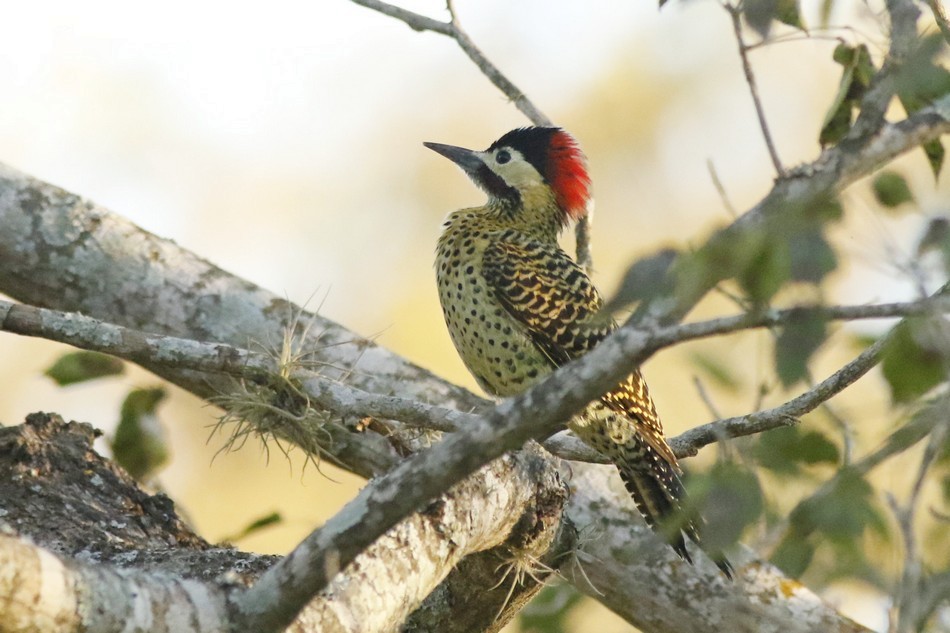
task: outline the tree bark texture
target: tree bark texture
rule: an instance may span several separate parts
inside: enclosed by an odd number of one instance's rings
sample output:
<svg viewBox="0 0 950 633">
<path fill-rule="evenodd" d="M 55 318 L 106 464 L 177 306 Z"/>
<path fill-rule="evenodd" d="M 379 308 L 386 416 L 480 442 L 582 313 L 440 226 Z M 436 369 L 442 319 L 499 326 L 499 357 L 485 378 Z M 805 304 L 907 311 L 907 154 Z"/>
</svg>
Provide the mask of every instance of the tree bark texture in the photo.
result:
<svg viewBox="0 0 950 633">
<path fill-rule="evenodd" d="M 24 303 L 77 312 L 144 331 L 245 346 L 251 341 L 277 341 L 295 308 L 277 296 L 221 270 L 170 241 L 156 237 L 89 201 L 6 167 L 0 168 L 0 290 Z M 563 555 L 557 560 L 576 585 L 646 631 L 706 631 L 713 621 L 738 631 L 803 630 L 864 631 L 804 588 L 765 564 L 750 562 L 740 568 L 738 582 L 726 583 L 711 564 L 686 565 L 644 526 L 609 467 L 574 463 L 570 501 L 565 514 L 582 535 L 576 558 L 593 584 L 592 588 Z M 332 322 L 315 315 L 316 349 L 329 377 L 341 367 L 350 386 L 381 395 L 398 395 L 465 411 L 486 407 L 486 402 Z M 419 631 L 432 624 L 426 611 L 449 593 L 470 598 L 468 603 L 451 602 L 466 611 L 453 617 L 442 608 L 443 622 L 463 622 L 474 614 L 496 613 L 503 601 L 496 598 L 491 609 L 471 597 L 486 590 L 485 578 L 500 578 L 498 562 L 503 553 L 473 557 L 459 567 L 411 620 Z M 529 480 L 519 478 L 519 459 L 536 463 L 525 472 L 553 472 L 552 458 L 532 449 L 493 462 L 488 469 L 505 466 L 492 477 L 481 471 L 456 488 L 468 486 L 466 494 L 499 501 L 497 495 L 516 499 Z M 355 472 L 369 477 L 388 470 L 400 460 L 399 451 L 386 438 L 371 433 L 349 434 L 332 444 L 338 460 Z M 234 387 L 219 377 L 157 366 L 148 368 L 199 395 L 207 397 Z M 450 551 L 441 558 L 449 568 L 470 552 L 502 544 L 515 526 L 496 515 L 496 537 L 478 542 L 454 557 Z M 332 588 L 343 584 L 357 585 L 363 563 L 337 576 Z M 382 540 L 360 557 L 367 569 Z M 425 546 L 427 557 L 440 549 L 438 537 Z M 324 630 L 345 630 L 353 624 L 340 615 L 337 627 Z M 435 582 L 412 597 L 410 612 Z M 527 588 L 515 605 L 537 588 Z M 323 617 L 338 615 L 330 606 Z M 492 628 L 483 621 L 477 631 Z M 340 419 L 344 427 L 355 420 Z M 455 525 L 460 533 L 474 533 Z M 464 630 L 446 627 L 428 630 Z"/>
</svg>

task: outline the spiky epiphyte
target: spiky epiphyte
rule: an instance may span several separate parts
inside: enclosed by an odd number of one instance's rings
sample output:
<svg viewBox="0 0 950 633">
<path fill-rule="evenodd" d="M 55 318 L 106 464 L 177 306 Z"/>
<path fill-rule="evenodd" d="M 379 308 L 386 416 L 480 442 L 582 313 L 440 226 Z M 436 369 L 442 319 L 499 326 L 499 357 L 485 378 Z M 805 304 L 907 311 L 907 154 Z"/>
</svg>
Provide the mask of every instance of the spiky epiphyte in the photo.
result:
<svg viewBox="0 0 950 633">
<path fill-rule="evenodd" d="M 288 315 L 279 343 L 270 345 L 258 344 L 262 352 L 274 361 L 275 372 L 249 372 L 247 377 L 236 380 L 230 392 L 213 397 L 210 401 L 226 410 L 214 427 L 215 431 L 224 430 L 229 436 L 219 452 L 240 449 L 250 437 L 258 437 L 268 457 L 272 445 L 286 456 L 293 447 L 299 447 L 305 454 L 305 465 L 312 462 L 319 472 L 322 458 L 330 455 L 328 448 L 332 441 L 329 414 L 312 403 L 293 374 L 300 369 L 314 369 L 320 364 L 312 359 L 318 351 L 315 342 L 320 336 L 311 332 L 316 316 L 305 319 L 303 310 L 287 303 Z"/>
<path fill-rule="evenodd" d="M 523 391 L 560 366 L 587 353 L 615 329 L 617 324 L 599 313 L 604 302 L 584 271 L 557 244 L 558 233 L 570 222 L 586 215 L 592 196 L 585 158 L 573 137 L 558 127 L 527 127 L 508 132 L 482 152 L 430 142 L 424 145 L 455 162 L 489 196 L 485 206 L 460 210 L 449 214 L 438 242 L 436 268 L 440 298 L 449 333 L 466 366 L 486 391 L 497 396 L 510 396 Z M 666 442 L 654 404 L 640 372 L 636 370 L 569 422 L 573 433 L 614 462 L 628 490 L 650 527 L 664 534 L 679 556 L 690 560 L 683 535 L 699 542 L 694 523 L 680 514 L 685 496 L 677 460 Z M 717 555 L 716 562 L 726 575 L 732 576 L 728 562 Z"/>
</svg>

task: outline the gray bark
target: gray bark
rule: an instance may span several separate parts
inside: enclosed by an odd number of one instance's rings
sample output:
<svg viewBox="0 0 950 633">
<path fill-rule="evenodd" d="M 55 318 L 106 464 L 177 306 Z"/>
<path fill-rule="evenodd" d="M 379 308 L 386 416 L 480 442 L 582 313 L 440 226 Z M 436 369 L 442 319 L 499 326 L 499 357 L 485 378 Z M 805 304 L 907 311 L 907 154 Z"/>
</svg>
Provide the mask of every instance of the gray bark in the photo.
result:
<svg viewBox="0 0 950 633">
<path fill-rule="evenodd" d="M 245 346 L 249 340 L 279 340 L 281 328 L 292 309 L 282 299 L 244 281 L 74 195 L 4 167 L 0 172 L 0 234 L 0 290 L 26 303 L 75 311 L 141 330 Z M 649 532 L 624 497 L 617 499 L 608 482 L 606 467 L 575 465 L 568 515 L 581 531 L 594 535 L 582 543 L 579 559 L 594 584 L 591 594 L 646 631 L 705 631 L 713 621 L 727 622 L 737 630 L 777 630 L 791 621 L 829 631 L 862 630 L 803 588 L 768 566 L 753 561 L 740 569 L 740 581 L 727 586 L 709 564 L 694 568 L 682 563 Z M 485 405 L 482 400 L 409 363 L 381 347 L 317 316 L 313 330 L 322 333 L 316 344 L 327 367 L 352 369 L 346 383 L 368 392 L 416 399 L 466 411 Z M 397 449 L 380 436 L 365 434 L 345 436 L 333 445 L 339 460 L 355 472 L 368 475 L 385 471 L 398 461 Z M 198 394 L 208 396 L 211 386 L 227 387 L 218 378 L 153 365 L 152 370 Z M 485 590 L 479 580 L 493 575 L 466 571 L 454 580 L 469 587 L 468 594 Z M 512 473 L 504 473 L 492 482 L 513 494 L 518 485 Z M 579 577 L 574 580 L 583 591 L 587 583 Z M 352 420 L 341 419 L 343 428 Z"/>
</svg>

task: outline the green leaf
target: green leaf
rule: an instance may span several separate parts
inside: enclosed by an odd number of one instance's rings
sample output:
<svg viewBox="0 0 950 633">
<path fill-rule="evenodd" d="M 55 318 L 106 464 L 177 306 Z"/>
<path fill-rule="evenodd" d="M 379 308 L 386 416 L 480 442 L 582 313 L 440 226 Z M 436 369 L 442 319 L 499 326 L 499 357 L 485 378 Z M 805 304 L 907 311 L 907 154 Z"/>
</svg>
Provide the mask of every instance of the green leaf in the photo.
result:
<svg viewBox="0 0 950 633">
<path fill-rule="evenodd" d="M 893 209 L 905 203 L 914 202 L 914 197 L 904 177 L 893 171 L 884 171 L 875 177 L 872 184 L 873 191 L 878 202 L 883 206 L 887 208 Z"/>
<path fill-rule="evenodd" d="M 758 480 L 754 473 L 733 462 L 718 462 L 709 472 L 701 475 L 692 474 L 687 480 L 688 497 L 705 519 L 702 534 L 704 546 L 712 553 L 722 552 L 737 543 L 746 527 L 757 521 L 764 511 L 764 500 Z"/>
<path fill-rule="evenodd" d="M 167 462 L 169 455 L 168 443 L 165 431 L 156 414 L 157 405 L 165 398 L 165 390 L 159 387 L 132 390 L 122 404 L 120 420 L 112 444 L 113 457 L 137 481 L 144 481 L 154 474 L 156 470 Z"/>
<path fill-rule="evenodd" d="M 805 218 L 823 223 L 838 221 L 843 217 L 844 213 L 843 208 L 839 200 L 835 197 L 824 196 L 810 202 L 812 203 L 807 207 Z"/>
<path fill-rule="evenodd" d="M 800 578 L 810 564 L 814 556 L 815 548 L 809 541 L 807 537 L 790 531 L 782 539 L 770 558 L 771 562 L 791 578 Z"/>
<path fill-rule="evenodd" d="M 940 139 L 935 139 L 922 145 L 922 146 L 935 178 L 939 177 L 945 157 L 945 150 Z"/>
<path fill-rule="evenodd" d="M 651 256 L 638 260 L 628 268 L 620 287 L 604 308 L 606 312 L 610 313 L 623 308 L 629 304 L 650 299 L 670 292 L 672 284 L 670 273 L 671 268 L 679 253 L 674 249 L 663 249 Z"/>
<path fill-rule="evenodd" d="M 853 102 L 844 98 L 850 84 L 852 71 L 846 70 L 846 77 L 842 77 L 842 84 L 839 88 L 839 92 L 828 111 L 822 124 L 819 136 L 819 143 L 823 147 L 835 144 L 845 137 L 852 123 L 853 107 Z M 846 87 L 843 82 L 848 82 Z"/>
<path fill-rule="evenodd" d="M 950 219 L 944 216 L 938 216 L 932 218 L 928 221 L 927 226 L 917 245 L 917 254 L 922 255 L 932 250 L 937 250 L 947 254 L 950 246 Z"/>
<path fill-rule="evenodd" d="M 753 450 L 753 455 L 760 465 L 774 472 L 785 475 L 796 475 L 802 473 L 802 465 L 829 464 L 837 464 L 841 458 L 837 446 L 821 433 L 813 430 L 804 431 L 797 425 L 776 429 L 760 434 Z"/>
<path fill-rule="evenodd" d="M 928 106 L 941 97 L 950 93 L 950 71 L 934 61 L 945 51 L 944 40 L 940 33 L 934 33 L 921 38 L 918 45 L 907 57 L 894 79 L 895 90 L 900 101 L 908 115 Z M 939 176 L 944 160 L 945 151 L 940 139 L 935 139 L 922 146 L 935 177 Z"/>
<path fill-rule="evenodd" d="M 806 30 L 801 19 L 800 9 L 797 0 L 778 0 L 778 3 L 775 14 L 775 19 L 789 26 L 802 30 Z"/>
<path fill-rule="evenodd" d="M 946 379 L 947 361 L 950 354 L 950 324 L 943 317 L 915 317 L 907 319 L 896 326 L 884 349 L 882 363 L 883 374 L 890 386 L 893 401 L 898 403 L 910 401 L 922 395 Z"/>
<path fill-rule="evenodd" d="M 863 351 L 878 341 L 879 337 L 874 335 L 864 334 L 857 334 L 850 337 L 850 343 L 857 351 Z"/>
<path fill-rule="evenodd" d="M 238 532 L 220 540 L 227 542 L 235 542 L 266 528 L 283 522 L 283 516 L 278 512 L 272 512 L 254 520 Z"/>
<path fill-rule="evenodd" d="M 693 296 L 697 289 L 705 289 L 724 279 L 734 278 L 749 267 L 761 249 L 766 236 L 766 232 L 752 230 L 736 233 L 728 229 L 721 229 L 709 239 L 705 246 L 695 252 L 679 258 L 675 263 L 673 270 L 677 294 L 688 297 Z"/>
<path fill-rule="evenodd" d="M 805 30 L 802 22 L 797 0 L 745 0 L 740 5 L 745 23 L 763 38 L 767 38 L 769 34 L 774 20 L 801 30 Z"/>
<path fill-rule="evenodd" d="M 849 130 L 852 122 L 853 111 L 864 94 L 876 72 L 866 45 L 853 47 L 843 43 L 837 46 L 833 53 L 833 60 L 844 67 L 838 90 L 826 115 L 820 131 L 819 142 L 823 147 L 841 141 Z"/>
<path fill-rule="evenodd" d="M 794 311 L 776 340 L 775 351 L 776 372 L 783 386 L 788 387 L 807 376 L 808 362 L 814 352 L 819 348 L 826 338 L 826 319 L 820 310 L 812 309 L 800 309 Z"/>
<path fill-rule="evenodd" d="M 937 216 L 929 219 L 925 229 L 918 242 L 916 252 L 918 256 L 922 256 L 929 252 L 935 251 L 940 254 L 945 272 L 950 273 L 950 219 L 945 216 Z"/>
<path fill-rule="evenodd" d="M 745 0 L 742 4 L 742 14 L 746 24 L 763 38 L 767 38 L 770 31 L 772 22 L 777 16 L 779 5 L 779 0 Z"/>
<path fill-rule="evenodd" d="M 858 46 L 853 61 L 854 71 L 854 82 L 849 97 L 855 100 L 863 98 L 865 91 L 870 85 L 876 72 L 872 62 L 868 47 L 863 44 Z"/>
<path fill-rule="evenodd" d="M 736 276 L 737 282 L 752 302 L 757 306 L 766 305 L 790 277 L 791 257 L 788 242 L 777 235 L 770 234 L 764 239 L 748 245 L 747 262 L 745 266 Z"/>
<path fill-rule="evenodd" d="M 903 100 L 907 100 L 910 106 L 916 111 L 931 104 L 938 99 L 950 92 L 950 72 L 935 61 L 947 50 L 942 35 L 936 32 L 921 37 L 916 46 L 909 54 L 894 77 L 894 89 Z"/>
<path fill-rule="evenodd" d="M 702 291 L 722 280 L 733 278 L 755 306 L 760 307 L 767 304 L 786 282 L 795 278 L 816 282 L 836 266 L 835 255 L 821 234 L 821 225 L 839 218 L 843 211 L 835 198 L 821 197 L 798 203 L 786 204 L 782 212 L 772 215 L 766 222 L 736 230 L 735 225 L 718 231 L 703 247 L 694 253 L 678 258 L 674 266 L 676 291 L 680 296 L 694 298 L 698 291 Z"/>
<path fill-rule="evenodd" d="M 96 352 L 84 351 L 65 353 L 50 367 L 44 373 L 60 386 L 64 386 L 107 376 L 121 374 L 124 370 L 124 364 L 120 359 Z"/>
<path fill-rule="evenodd" d="M 883 536 L 887 536 L 887 524 L 879 509 L 875 506 L 873 487 L 854 469 L 847 468 L 841 470 L 831 481 L 829 485 L 814 495 L 804 500 L 795 507 L 790 515 L 790 526 L 797 534 L 808 535 L 814 532 L 820 532 L 832 541 L 843 544 L 852 544 L 868 527 Z"/>
<path fill-rule="evenodd" d="M 787 237 L 788 248 L 790 255 L 790 276 L 792 280 L 818 284 L 831 272 L 837 267 L 837 256 L 825 237 L 820 227 L 813 227 L 799 232 L 793 233 Z"/>
<path fill-rule="evenodd" d="M 519 630 L 532 633 L 568 633 L 567 625 L 569 614 L 581 603 L 583 596 L 569 583 L 547 584 L 539 593 L 518 615 Z"/>
</svg>

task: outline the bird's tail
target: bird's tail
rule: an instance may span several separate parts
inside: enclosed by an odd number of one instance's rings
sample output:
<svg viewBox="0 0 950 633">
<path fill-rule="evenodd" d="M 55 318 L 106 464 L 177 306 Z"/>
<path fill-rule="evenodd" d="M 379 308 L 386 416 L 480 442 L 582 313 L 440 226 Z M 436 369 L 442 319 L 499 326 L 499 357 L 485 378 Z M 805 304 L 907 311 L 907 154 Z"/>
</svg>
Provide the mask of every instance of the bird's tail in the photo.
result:
<svg viewBox="0 0 950 633">
<path fill-rule="evenodd" d="M 697 526 L 703 520 L 685 508 L 686 492 L 676 466 L 663 459 L 642 442 L 635 442 L 640 445 L 635 448 L 640 458 L 630 460 L 626 454 L 620 459 L 614 460 L 623 481 L 635 504 L 651 529 L 665 539 L 683 560 L 693 563 L 685 542 L 685 536 L 702 548 L 700 536 Z M 734 579 L 734 569 L 722 553 L 706 552 L 727 578 Z"/>
</svg>

